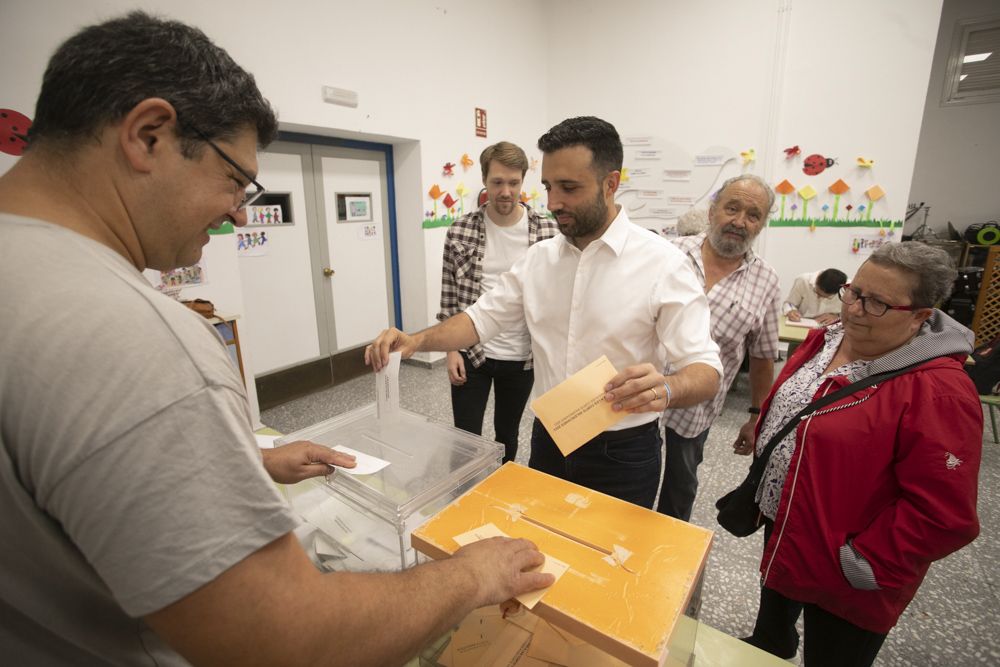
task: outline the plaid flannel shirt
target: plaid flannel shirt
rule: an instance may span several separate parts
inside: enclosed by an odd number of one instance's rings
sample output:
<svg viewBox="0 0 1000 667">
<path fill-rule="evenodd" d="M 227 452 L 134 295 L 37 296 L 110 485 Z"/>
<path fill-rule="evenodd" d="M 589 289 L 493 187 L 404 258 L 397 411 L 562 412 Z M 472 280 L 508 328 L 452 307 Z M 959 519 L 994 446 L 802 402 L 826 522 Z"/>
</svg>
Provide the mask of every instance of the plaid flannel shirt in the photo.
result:
<svg viewBox="0 0 1000 667">
<path fill-rule="evenodd" d="M 668 409 L 663 416 L 663 423 L 683 437 L 693 437 L 710 427 L 723 408 L 726 395 L 741 366 L 746 353 L 761 359 L 777 359 L 778 353 L 779 315 L 782 301 L 778 276 L 772 267 L 749 249 L 741 266 L 716 284 L 707 295 L 711 312 L 711 335 L 720 348 L 720 358 L 724 371 L 717 394 L 714 398 L 688 408 Z M 678 238 L 673 241 L 688 257 L 700 282 L 705 285 L 705 275 L 700 250 L 706 239 L 706 232 L 698 235 Z"/>
<path fill-rule="evenodd" d="M 444 246 L 440 308 L 437 319 L 442 321 L 470 307 L 481 296 L 482 267 L 486 241 L 485 215 L 487 204 L 456 220 L 448 230 Z M 558 234 L 558 228 L 552 220 L 525 205 L 528 224 L 529 246 Z M 475 367 L 481 366 L 486 358 L 483 348 L 477 343 L 465 351 Z M 525 370 L 533 368 L 530 357 L 525 363 Z"/>
</svg>

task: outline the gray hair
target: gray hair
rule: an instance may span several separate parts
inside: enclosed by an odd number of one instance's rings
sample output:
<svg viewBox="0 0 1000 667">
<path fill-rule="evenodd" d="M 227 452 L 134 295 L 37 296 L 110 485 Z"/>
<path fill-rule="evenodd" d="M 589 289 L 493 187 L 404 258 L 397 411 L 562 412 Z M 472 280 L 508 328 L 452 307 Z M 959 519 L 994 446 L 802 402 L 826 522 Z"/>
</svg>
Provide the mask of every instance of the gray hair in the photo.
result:
<svg viewBox="0 0 1000 667">
<path fill-rule="evenodd" d="M 706 230 L 708 226 L 708 211 L 703 208 L 692 207 L 679 217 L 676 228 L 678 235 L 683 236 L 696 235 Z"/>
<path fill-rule="evenodd" d="M 914 305 L 920 307 L 934 307 L 941 303 L 950 295 L 958 274 L 948 253 L 942 249 L 915 241 L 907 241 L 898 243 L 887 243 L 875 250 L 868 261 L 883 267 L 899 269 L 912 277 L 914 284 L 911 296 Z"/>
<path fill-rule="evenodd" d="M 765 213 L 765 219 L 769 217 L 774 205 L 776 196 L 773 190 L 765 180 L 755 174 L 745 173 L 727 179 L 717 191 L 713 198 L 713 202 L 717 199 L 718 195 L 731 185 L 743 181 L 749 181 L 758 185 L 764 190 L 768 199 L 767 206 Z"/>
</svg>

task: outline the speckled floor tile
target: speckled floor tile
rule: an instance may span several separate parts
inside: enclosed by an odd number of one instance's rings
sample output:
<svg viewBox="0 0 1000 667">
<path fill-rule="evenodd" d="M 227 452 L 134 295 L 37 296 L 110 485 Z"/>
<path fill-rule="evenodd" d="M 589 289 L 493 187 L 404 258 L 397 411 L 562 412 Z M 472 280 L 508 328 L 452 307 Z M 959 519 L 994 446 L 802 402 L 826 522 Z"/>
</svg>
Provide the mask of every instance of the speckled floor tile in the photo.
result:
<svg viewBox="0 0 1000 667">
<path fill-rule="evenodd" d="M 934 564 L 917 595 L 887 639 L 875 664 L 881 666 L 943 666 L 1000 665 L 1000 590 L 1000 445 L 993 443 L 987 420 L 979 492 L 980 536 L 971 546 Z M 700 620 L 736 638 L 747 635 L 752 629 L 759 597 L 758 565 L 762 547 L 762 533 L 741 540 L 717 529 L 706 572 Z M 745 375 L 739 378 L 710 434 L 699 473 L 700 485 L 691 522 L 716 531 L 714 501 L 739 483 L 746 474 L 750 459 L 733 455 L 731 445 L 746 416 L 748 382 Z M 374 402 L 374 381 L 369 375 L 264 412 L 261 421 L 285 434 Z M 442 423 L 451 424 L 450 388 L 443 363 L 430 369 L 405 363 L 401 369 L 401 406 Z M 527 410 L 522 420 L 517 462 L 528 464 L 531 415 Z M 485 418 L 484 435 L 492 437 L 492 399 Z"/>
</svg>

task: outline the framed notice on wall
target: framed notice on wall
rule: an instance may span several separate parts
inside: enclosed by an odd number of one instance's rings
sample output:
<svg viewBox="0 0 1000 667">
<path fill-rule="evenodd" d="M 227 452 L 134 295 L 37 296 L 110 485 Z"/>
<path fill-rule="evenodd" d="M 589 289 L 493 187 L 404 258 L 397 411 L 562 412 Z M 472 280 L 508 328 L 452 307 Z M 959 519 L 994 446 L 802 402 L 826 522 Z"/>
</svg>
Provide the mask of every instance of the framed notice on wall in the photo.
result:
<svg viewBox="0 0 1000 667">
<path fill-rule="evenodd" d="M 338 222 L 363 222 L 372 221 L 372 202 L 371 193 L 352 193 L 350 194 L 337 194 L 337 200 Z"/>
</svg>

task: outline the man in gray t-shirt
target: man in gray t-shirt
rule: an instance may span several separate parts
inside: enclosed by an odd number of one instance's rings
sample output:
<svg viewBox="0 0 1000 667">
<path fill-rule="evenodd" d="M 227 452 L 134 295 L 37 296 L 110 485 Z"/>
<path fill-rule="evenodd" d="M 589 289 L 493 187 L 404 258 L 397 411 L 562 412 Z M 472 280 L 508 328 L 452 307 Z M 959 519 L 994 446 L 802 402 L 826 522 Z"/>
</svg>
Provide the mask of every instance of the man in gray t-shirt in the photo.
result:
<svg viewBox="0 0 1000 667">
<path fill-rule="evenodd" d="M 210 227 L 247 224 L 244 207 L 263 190 L 256 180 L 256 149 L 276 136 L 277 120 L 250 76 L 197 29 L 137 12 L 83 30 L 58 48 L 45 74 L 25 155 L 0 180 L 0 484 L 0 654 L 10 664 L 398 664 L 475 607 L 499 602 L 551 583 L 551 576 L 524 571 L 543 562 L 541 554 L 526 540 L 497 539 L 460 549 L 453 558 L 394 574 L 320 574 L 291 534 L 297 523 L 274 486 L 326 472 L 327 464 L 353 466 L 350 458 L 311 443 L 294 443 L 263 454 L 254 445 L 244 388 L 220 340 L 206 321 L 151 288 L 140 271 L 188 266 L 199 260 Z"/>
</svg>

